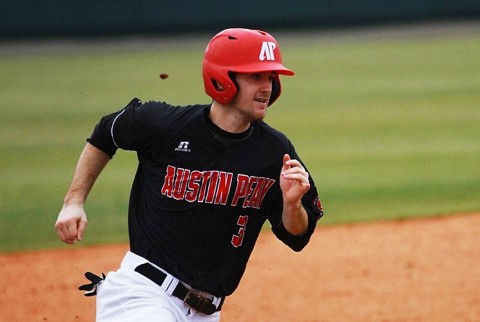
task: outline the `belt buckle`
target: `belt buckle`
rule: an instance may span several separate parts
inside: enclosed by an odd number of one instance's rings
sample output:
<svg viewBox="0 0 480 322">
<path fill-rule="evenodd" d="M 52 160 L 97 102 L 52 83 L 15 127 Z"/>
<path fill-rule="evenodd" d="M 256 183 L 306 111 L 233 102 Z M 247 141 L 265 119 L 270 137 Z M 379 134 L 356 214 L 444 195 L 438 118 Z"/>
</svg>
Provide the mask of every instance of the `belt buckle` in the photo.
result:
<svg viewBox="0 0 480 322">
<path fill-rule="evenodd" d="M 199 294 L 198 292 L 193 291 L 189 291 L 186 296 L 184 300 L 184 303 L 191 308 L 199 312 L 203 313 L 207 315 L 210 315 L 216 312 L 216 309 L 215 305 L 213 305 L 212 301 Z"/>
</svg>

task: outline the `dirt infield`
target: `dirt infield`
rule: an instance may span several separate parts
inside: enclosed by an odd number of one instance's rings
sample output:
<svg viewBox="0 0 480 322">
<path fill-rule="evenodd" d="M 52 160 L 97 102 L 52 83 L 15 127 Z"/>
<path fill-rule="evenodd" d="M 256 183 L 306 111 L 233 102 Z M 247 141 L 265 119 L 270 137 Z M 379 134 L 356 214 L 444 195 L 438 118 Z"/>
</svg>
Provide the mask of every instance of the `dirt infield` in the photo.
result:
<svg viewBox="0 0 480 322">
<path fill-rule="evenodd" d="M 279 242 L 269 233 L 262 234 L 250 261 L 248 269 L 237 292 L 226 301 L 221 321 L 292 321 L 297 322 L 330 321 L 480 321 L 480 213 L 435 218 L 324 227 L 320 225 L 311 242 L 303 252 L 293 253 Z M 0 293 L 0 321 L 29 321 L 94 321 L 95 299 L 83 297 L 76 287 L 84 282 L 83 273 L 87 270 L 106 272 L 116 269 L 127 248 L 126 244 L 91 248 L 72 247 L 56 250 L 0 255 L 1 288 Z"/>
</svg>

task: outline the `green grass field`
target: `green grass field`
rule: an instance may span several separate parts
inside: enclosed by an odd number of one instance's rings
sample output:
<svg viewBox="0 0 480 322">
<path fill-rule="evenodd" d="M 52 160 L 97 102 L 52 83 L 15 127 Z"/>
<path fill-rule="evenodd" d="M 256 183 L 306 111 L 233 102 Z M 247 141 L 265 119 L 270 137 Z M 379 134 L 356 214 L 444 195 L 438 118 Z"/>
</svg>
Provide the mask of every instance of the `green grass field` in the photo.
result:
<svg viewBox="0 0 480 322">
<path fill-rule="evenodd" d="M 323 225 L 372 220 L 385 220 L 478 211 L 480 205 L 480 36 L 447 36 L 440 38 L 365 39 L 361 41 L 302 41 L 287 37 L 277 37 L 282 47 L 284 63 L 296 72 L 295 78 L 282 77 L 283 95 L 269 111 L 266 121 L 290 137 L 316 181 L 326 212 Z M 163 100 L 176 104 L 210 102 L 203 90 L 200 65 L 206 41 L 191 46 L 134 48 L 71 51 L 48 51 L 37 54 L 0 55 L 0 101 L 2 114 L 0 121 L 0 251 L 61 247 L 53 228 L 78 157 L 87 137 L 101 116 L 121 108 L 132 98 Z M 136 168 L 136 156 L 130 152 L 120 152 L 108 166 L 92 191 L 86 206 L 90 224 L 83 244 L 125 242 L 127 238 L 126 213 L 130 184 Z M 160 80 L 158 76 L 162 71 L 171 75 L 167 80 Z"/>
</svg>

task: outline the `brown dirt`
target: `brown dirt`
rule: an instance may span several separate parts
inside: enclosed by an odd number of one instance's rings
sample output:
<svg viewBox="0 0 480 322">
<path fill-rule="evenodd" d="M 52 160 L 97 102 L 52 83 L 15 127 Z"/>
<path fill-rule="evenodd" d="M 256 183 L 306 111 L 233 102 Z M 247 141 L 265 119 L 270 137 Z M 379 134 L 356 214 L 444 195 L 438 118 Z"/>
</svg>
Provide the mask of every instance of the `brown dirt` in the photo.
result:
<svg viewBox="0 0 480 322">
<path fill-rule="evenodd" d="M 262 233 L 243 279 L 237 292 L 226 300 L 221 321 L 298 321 L 302 322 L 325 321 L 480 321 L 480 213 L 426 219 L 333 226 L 320 226 L 305 250 L 294 254 L 269 233 Z M 94 321 L 95 309 L 95 298 L 86 298 L 75 288 L 84 282 L 83 273 L 89 269 L 97 273 L 115 270 L 128 247 L 125 245 L 96 247 L 66 247 L 59 250 L 52 250 L 0 255 L 1 288 L 0 301 L 0 321 Z"/>
</svg>

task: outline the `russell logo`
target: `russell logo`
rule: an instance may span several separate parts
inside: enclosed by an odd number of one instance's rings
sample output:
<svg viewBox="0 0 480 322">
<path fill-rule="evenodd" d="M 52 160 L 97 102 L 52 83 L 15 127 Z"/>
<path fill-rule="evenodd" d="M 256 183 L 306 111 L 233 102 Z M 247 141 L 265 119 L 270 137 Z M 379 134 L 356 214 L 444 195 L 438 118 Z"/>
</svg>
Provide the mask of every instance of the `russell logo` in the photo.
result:
<svg viewBox="0 0 480 322">
<path fill-rule="evenodd" d="M 189 148 L 189 141 L 181 141 L 178 146 L 179 147 L 175 148 L 175 151 L 187 152 L 191 152 L 191 150 Z"/>
<path fill-rule="evenodd" d="M 266 60 L 271 61 L 275 61 L 274 50 L 276 48 L 276 44 L 273 42 L 264 42 L 263 41 L 262 46 L 259 56 L 259 60 L 262 61 Z"/>
</svg>

